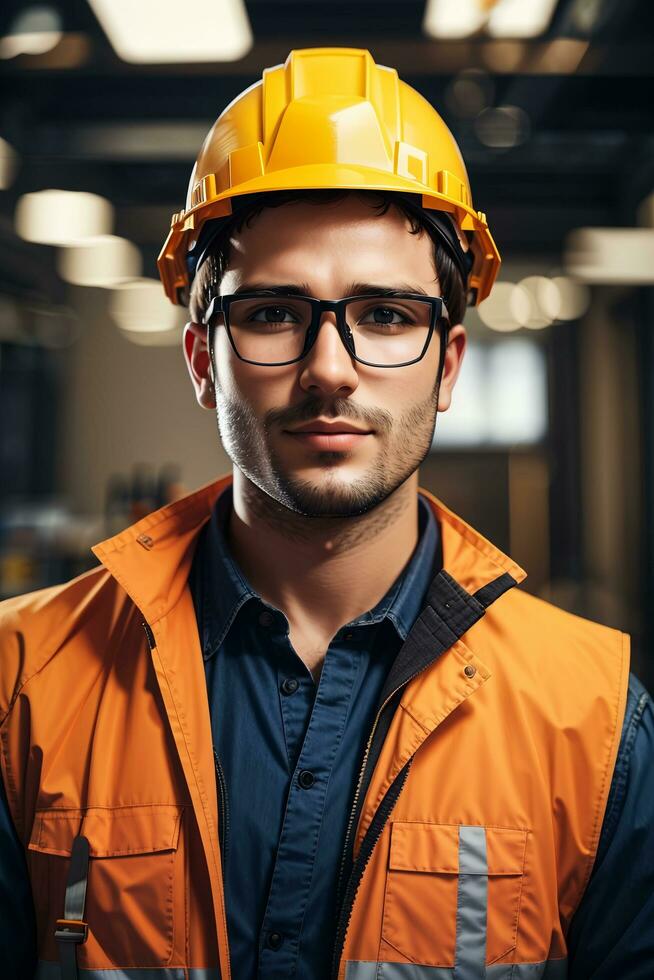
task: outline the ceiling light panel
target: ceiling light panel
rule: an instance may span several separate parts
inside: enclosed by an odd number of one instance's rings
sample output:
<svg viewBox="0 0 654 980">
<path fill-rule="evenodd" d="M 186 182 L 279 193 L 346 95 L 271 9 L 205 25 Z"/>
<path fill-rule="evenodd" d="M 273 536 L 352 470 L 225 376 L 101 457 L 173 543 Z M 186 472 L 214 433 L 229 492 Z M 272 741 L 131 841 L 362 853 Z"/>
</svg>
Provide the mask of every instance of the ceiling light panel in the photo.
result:
<svg viewBox="0 0 654 980">
<path fill-rule="evenodd" d="M 477 32 L 485 23 L 487 14 L 481 3 L 476 0 L 428 0 L 425 9 L 423 24 L 423 31 L 428 35 L 443 39 L 459 39 L 467 37 Z"/>
<path fill-rule="evenodd" d="M 427 0 L 422 31 L 431 36 L 442 39 L 459 39 L 468 37 L 482 30 L 492 37 L 519 39 L 541 36 L 548 28 L 558 0 Z"/>
<path fill-rule="evenodd" d="M 200 62 L 233 61 L 242 58 L 251 48 L 253 39 L 244 0 L 186 0 L 182 7 L 177 0 L 105 0 L 89 0 L 90 5 L 118 56 L 126 62 L 163 64 Z"/>
<path fill-rule="evenodd" d="M 531 38 L 541 36 L 548 28 L 558 0 L 509 0 L 500 0 L 492 8 L 486 26 L 487 33 L 491 36 L 499 38 Z"/>
<path fill-rule="evenodd" d="M 46 244 L 69 245 L 80 240 L 110 232 L 113 225 L 113 208 L 109 201 L 93 193 L 51 189 L 24 194 L 18 201 L 15 214 L 15 230 L 24 240 Z"/>
<path fill-rule="evenodd" d="M 565 256 L 566 269 L 572 277 L 585 283 L 648 285 L 654 284 L 654 230 L 646 228 L 581 228 L 570 233 L 566 239 Z"/>
</svg>

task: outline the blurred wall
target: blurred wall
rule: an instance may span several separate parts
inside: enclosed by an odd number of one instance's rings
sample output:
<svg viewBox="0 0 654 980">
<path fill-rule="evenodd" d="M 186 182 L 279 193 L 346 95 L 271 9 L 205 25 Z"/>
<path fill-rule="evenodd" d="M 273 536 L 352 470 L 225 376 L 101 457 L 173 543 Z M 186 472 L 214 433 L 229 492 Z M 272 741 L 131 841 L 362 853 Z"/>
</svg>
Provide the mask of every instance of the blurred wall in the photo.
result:
<svg viewBox="0 0 654 980">
<path fill-rule="evenodd" d="M 595 287 L 591 307 L 580 325 L 580 430 L 582 509 L 580 516 L 583 540 L 585 606 L 586 616 L 641 637 L 644 630 L 644 568 L 643 431 L 641 379 L 638 362 L 637 325 L 628 302 L 629 291 L 620 287 Z"/>
<path fill-rule="evenodd" d="M 197 405 L 183 356 L 180 335 L 178 347 L 142 347 L 124 338 L 106 313 L 106 291 L 95 289 L 76 289 L 75 301 L 82 321 L 82 332 L 78 341 L 67 352 L 67 370 L 60 424 L 57 483 L 59 491 L 68 498 L 75 509 L 85 513 L 100 513 L 103 508 L 107 481 L 113 473 L 130 471 L 134 463 L 150 464 L 156 467 L 171 462 L 180 465 L 183 483 L 189 488 L 195 488 L 230 470 L 231 465 L 219 442 L 215 413 L 203 410 Z"/>
</svg>

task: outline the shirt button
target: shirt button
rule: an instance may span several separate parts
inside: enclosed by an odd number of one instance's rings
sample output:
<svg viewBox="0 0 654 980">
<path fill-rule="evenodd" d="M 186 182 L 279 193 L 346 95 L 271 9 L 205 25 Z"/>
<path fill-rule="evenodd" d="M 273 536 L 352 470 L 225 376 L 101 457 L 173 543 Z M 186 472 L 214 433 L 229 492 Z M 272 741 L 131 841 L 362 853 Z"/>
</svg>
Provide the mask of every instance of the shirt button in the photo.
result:
<svg viewBox="0 0 654 980">
<path fill-rule="evenodd" d="M 289 695 L 294 693 L 298 689 L 299 685 L 299 681 L 294 678 L 286 678 L 281 685 L 281 689 L 284 694 Z"/>
<path fill-rule="evenodd" d="M 269 932 L 267 938 L 267 943 L 268 947 L 274 950 L 279 949 L 283 942 L 283 936 L 277 932 Z"/>
<path fill-rule="evenodd" d="M 267 627 L 271 626 L 273 622 L 274 618 L 271 612 L 267 611 L 260 612 L 258 619 L 260 625 Z"/>
<path fill-rule="evenodd" d="M 476 672 L 476 668 L 473 666 L 469 664 L 464 668 L 464 672 L 467 677 L 470 678 L 474 677 L 474 676 Z"/>
<path fill-rule="evenodd" d="M 302 770 L 299 774 L 298 780 L 301 787 L 307 789 L 313 785 L 315 781 L 315 777 L 312 772 L 307 770 Z"/>
</svg>

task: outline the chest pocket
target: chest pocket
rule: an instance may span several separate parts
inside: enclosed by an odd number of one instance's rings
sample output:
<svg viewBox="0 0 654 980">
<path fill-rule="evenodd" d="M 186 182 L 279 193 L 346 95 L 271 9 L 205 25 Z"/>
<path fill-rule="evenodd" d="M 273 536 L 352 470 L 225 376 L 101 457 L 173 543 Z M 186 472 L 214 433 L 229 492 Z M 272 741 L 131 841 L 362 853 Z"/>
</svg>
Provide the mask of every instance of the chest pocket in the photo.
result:
<svg viewBox="0 0 654 980">
<path fill-rule="evenodd" d="M 111 808 L 57 809 L 37 810 L 28 851 L 28 861 L 37 920 L 39 951 L 42 958 L 58 959 L 54 936 L 56 919 L 63 918 L 67 878 L 73 841 L 80 834 L 89 840 L 89 860 L 84 918 L 89 926 L 88 940 L 78 950 L 78 965 L 93 967 L 109 963 L 127 967 L 162 966 L 169 962 L 173 949 L 175 919 L 180 913 L 184 922 L 184 871 L 178 849 L 181 823 L 185 807 L 181 805 L 138 805 Z"/>
<path fill-rule="evenodd" d="M 516 945 L 527 837 L 527 830 L 406 822 L 395 822 L 392 826 L 389 866 L 385 893 L 382 938 L 411 963 L 457 968 L 457 975 L 468 978 L 485 977 L 485 967 L 507 955 Z"/>
</svg>

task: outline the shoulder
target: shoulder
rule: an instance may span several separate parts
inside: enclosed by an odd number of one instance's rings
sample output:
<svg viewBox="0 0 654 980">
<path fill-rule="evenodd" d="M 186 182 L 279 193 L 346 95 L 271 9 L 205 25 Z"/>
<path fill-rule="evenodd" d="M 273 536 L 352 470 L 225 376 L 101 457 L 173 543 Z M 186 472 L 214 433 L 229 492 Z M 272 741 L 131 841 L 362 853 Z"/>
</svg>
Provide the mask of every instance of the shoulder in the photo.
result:
<svg viewBox="0 0 654 980">
<path fill-rule="evenodd" d="M 74 637 L 82 644 L 94 636 L 108 636 L 127 596 L 107 570 L 100 566 L 89 571 L 66 583 L 8 599 L 0 602 L 0 723 L 1 725 L 19 693 L 32 677 L 43 669 Z"/>
<path fill-rule="evenodd" d="M 503 637 L 505 650 L 508 645 L 513 653 L 512 661 L 525 662 L 537 666 L 545 672 L 569 674 L 576 671 L 578 684 L 585 677 L 590 681 L 593 675 L 603 674 L 606 670 L 612 675 L 617 671 L 626 688 L 628 673 L 630 639 L 627 633 L 569 612 L 520 588 L 513 588 L 489 607 L 484 618 L 491 627 L 491 631 Z"/>
<path fill-rule="evenodd" d="M 591 740 L 607 730 L 613 734 L 609 740 L 616 747 L 624 715 L 629 674 L 630 642 L 627 634 L 568 612 L 521 589 L 513 588 L 489 607 L 481 621 L 472 628 L 464 639 L 487 665 L 504 697 L 513 700 L 522 712 L 528 711 L 533 724 L 542 726 L 557 745 L 564 742 L 574 745 L 581 731 L 586 731 Z"/>
<path fill-rule="evenodd" d="M 523 588 L 517 587 L 510 590 L 501 600 L 490 607 L 489 612 L 497 608 L 497 612 L 515 625 L 517 630 L 535 632 L 545 628 L 555 634 L 580 639 L 584 638 L 591 642 L 596 642 L 608 644 L 620 643 L 625 634 L 618 630 L 561 608 L 546 600 L 530 593 Z"/>
<path fill-rule="evenodd" d="M 512 653 L 511 661 L 536 661 L 545 669 L 548 665 L 563 667 L 567 664 L 570 668 L 599 667 L 604 660 L 622 664 L 628 659 L 629 634 L 569 612 L 518 587 L 514 587 L 489 606 L 479 624 L 470 631 L 482 629 L 500 642 L 503 649 L 509 648 Z M 626 687 L 627 671 L 624 676 Z"/>
</svg>

